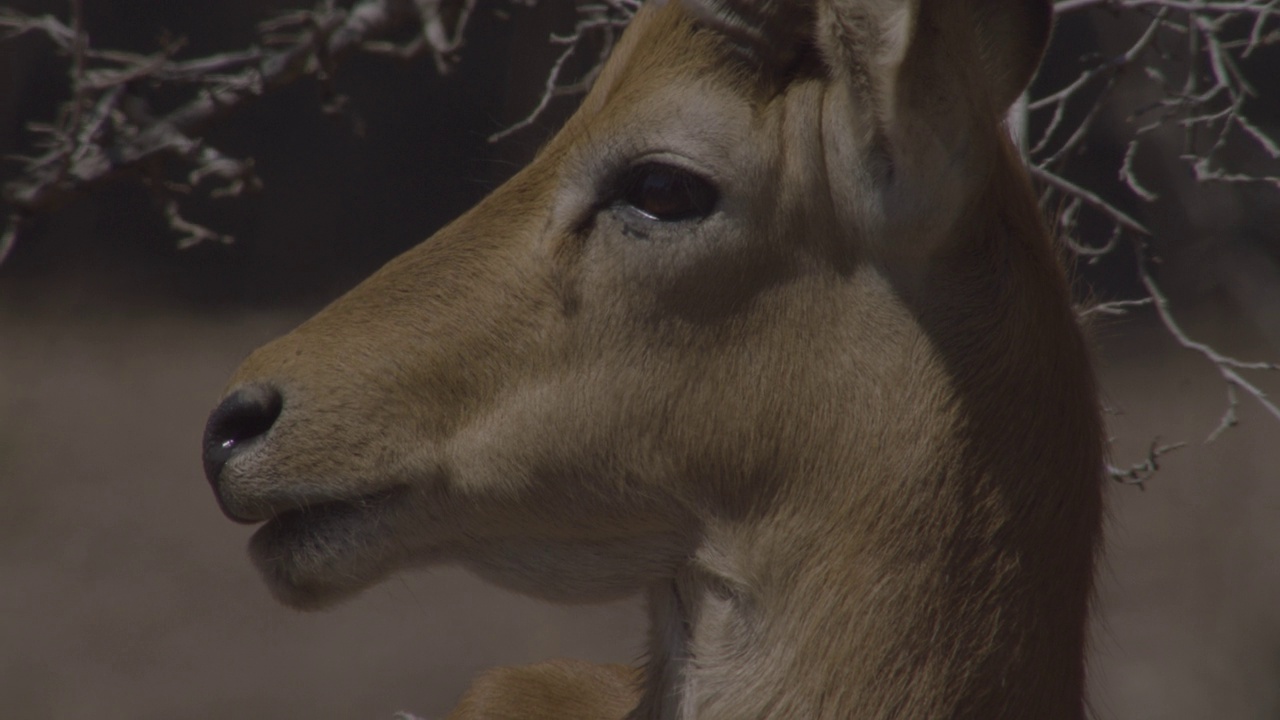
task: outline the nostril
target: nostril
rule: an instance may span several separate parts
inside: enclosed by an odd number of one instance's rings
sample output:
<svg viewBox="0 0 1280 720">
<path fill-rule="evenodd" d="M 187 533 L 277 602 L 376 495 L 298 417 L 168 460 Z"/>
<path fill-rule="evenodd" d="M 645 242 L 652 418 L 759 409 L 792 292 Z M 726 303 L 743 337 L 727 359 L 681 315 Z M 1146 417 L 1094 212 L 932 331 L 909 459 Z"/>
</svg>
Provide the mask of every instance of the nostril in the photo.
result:
<svg viewBox="0 0 1280 720">
<path fill-rule="evenodd" d="M 205 473 L 210 482 L 216 484 L 223 466 L 245 443 L 268 432 L 280 414 L 284 399 L 276 389 L 263 385 L 255 385 L 238 390 L 225 398 L 209 417 L 203 439 L 203 457 Z"/>
</svg>

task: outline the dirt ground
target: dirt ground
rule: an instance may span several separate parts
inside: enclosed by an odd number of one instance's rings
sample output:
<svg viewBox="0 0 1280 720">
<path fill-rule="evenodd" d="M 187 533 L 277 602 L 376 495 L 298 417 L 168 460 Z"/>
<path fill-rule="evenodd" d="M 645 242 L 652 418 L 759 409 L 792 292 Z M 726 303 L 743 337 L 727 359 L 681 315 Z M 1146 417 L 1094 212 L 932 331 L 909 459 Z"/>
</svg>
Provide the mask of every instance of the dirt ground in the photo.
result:
<svg viewBox="0 0 1280 720">
<path fill-rule="evenodd" d="M 245 353 L 299 320 L 289 315 L 191 316 L 105 304 L 86 293 L 23 308 L 0 303 L 0 717 L 73 719 L 228 718 L 386 719 L 401 709 L 429 718 L 443 714 L 479 668 L 563 656 L 628 662 L 638 653 L 644 627 L 636 604 L 571 609 L 549 606 L 493 589 L 454 569 L 439 569 L 396 578 L 335 611 L 298 615 L 272 602 L 243 554 L 249 529 L 227 522 L 218 512 L 200 470 L 199 441 L 204 418 L 230 372 Z M 1224 401 L 1222 386 L 1196 356 L 1175 352 L 1154 327 L 1141 325 L 1104 330 L 1107 397 L 1116 409 L 1117 463 L 1135 460 L 1153 436 L 1192 441 L 1144 491 L 1116 486 L 1092 669 L 1095 716 L 1128 720 L 1275 719 L 1280 710 L 1280 426 L 1243 401 L 1240 427 L 1209 448 L 1198 444 L 1215 424 Z M 1263 349 L 1208 322 L 1197 326 L 1236 351 L 1260 353 Z"/>
</svg>

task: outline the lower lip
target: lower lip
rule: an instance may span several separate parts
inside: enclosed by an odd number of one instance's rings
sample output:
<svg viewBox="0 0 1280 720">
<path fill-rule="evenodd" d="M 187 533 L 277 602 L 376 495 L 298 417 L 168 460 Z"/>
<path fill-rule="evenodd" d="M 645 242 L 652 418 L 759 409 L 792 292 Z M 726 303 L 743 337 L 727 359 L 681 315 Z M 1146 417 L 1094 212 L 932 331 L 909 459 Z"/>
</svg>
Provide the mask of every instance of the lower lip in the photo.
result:
<svg viewBox="0 0 1280 720">
<path fill-rule="evenodd" d="M 264 523 L 260 531 L 282 539 L 306 535 L 323 534 L 327 531 L 341 528 L 352 524 L 367 525 L 377 524 L 393 498 L 401 494 L 401 489 L 372 494 L 348 501 L 328 501 L 281 513 Z"/>
</svg>

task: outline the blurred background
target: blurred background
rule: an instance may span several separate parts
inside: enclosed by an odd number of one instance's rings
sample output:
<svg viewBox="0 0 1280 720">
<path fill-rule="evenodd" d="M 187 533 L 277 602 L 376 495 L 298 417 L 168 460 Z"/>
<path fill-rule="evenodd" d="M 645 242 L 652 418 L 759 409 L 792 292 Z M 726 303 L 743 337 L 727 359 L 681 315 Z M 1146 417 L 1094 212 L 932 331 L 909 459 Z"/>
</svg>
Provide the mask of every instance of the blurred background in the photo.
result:
<svg viewBox="0 0 1280 720">
<path fill-rule="evenodd" d="M 279 607 L 268 596 L 243 552 L 250 530 L 223 519 L 202 476 L 198 451 L 204 420 L 230 373 L 247 352 L 289 328 L 469 207 L 526 162 L 575 104 L 572 97 L 555 100 L 534 125 L 494 144 L 487 140 L 536 106 L 559 49 L 547 37 L 572 30 L 577 16 L 573 3 L 479 3 L 451 72 L 442 76 L 430 58 L 348 57 L 327 84 L 306 78 L 214 124 L 203 137 L 229 156 L 252 159 L 263 188 L 236 198 L 183 197 L 183 217 L 237 238 L 179 250 L 154 191 L 128 177 L 109 182 L 29 221 L 0 271 L 0 718 L 389 718 L 396 710 L 441 717 L 480 668 L 565 656 L 629 663 L 641 652 L 644 624 L 638 603 L 578 608 L 553 607 L 492 588 L 445 567 L 398 577 L 335 610 L 303 615 Z M 1206 445 L 1227 406 L 1226 388 L 1212 362 L 1177 345 L 1150 307 L 1099 322 L 1096 330 L 1117 467 L 1144 460 L 1153 441 L 1189 445 L 1159 458 L 1161 470 L 1143 485 L 1110 485 L 1111 516 L 1091 661 L 1091 701 L 1096 717 L 1130 720 L 1280 719 L 1280 423 L 1241 392 L 1237 426 Z M 1139 156 L 1134 166 L 1161 183 L 1159 200 L 1121 206 L 1153 230 L 1153 269 L 1188 335 L 1239 359 L 1280 361 L 1280 190 L 1265 183 L 1223 186 L 1195 184 L 1173 149 Z M 101 0 L 85 5 L 83 22 L 94 46 L 150 53 L 174 37 L 187 38 L 180 57 L 196 57 L 252 44 L 257 24 L 297 5 L 276 0 L 173 3 L 167 0 Z M 29 121 L 51 121 L 69 94 L 68 62 L 37 32 L 0 41 L 0 155 L 33 155 Z M 1061 88 L 1092 58 L 1122 52 L 1141 30 L 1104 13 L 1080 13 L 1061 21 L 1039 87 Z M 1064 172 L 1112 191 L 1134 109 L 1152 101 L 1120 77 L 1118 98 Z M 1140 291 L 1131 253 L 1076 263 L 1082 296 L 1120 300 Z M 1280 62 L 1272 44 L 1243 64 L 1259 91 L 1249 106 L 1253 122 L 1270 133 L 1280 124 Z M 67 18 L 67 3 L 40 0 L 0 7 Z M 1243 147 L 1234 152 L 1246 165 L 1278 175 L 1274 160 Z M 1263 390 L 1280 397 L 1280 372 L 1247 376 Z M 318 109 L 336 93 L 347 98 L 340 114 Z M 19 177 L 19 164 L 0 167 L 0 182 Z M 569 64 L 579 76 L 592 64 L 588 53 Z M 158 112 L 182 99 L 155 94 Z"/>
</svg>

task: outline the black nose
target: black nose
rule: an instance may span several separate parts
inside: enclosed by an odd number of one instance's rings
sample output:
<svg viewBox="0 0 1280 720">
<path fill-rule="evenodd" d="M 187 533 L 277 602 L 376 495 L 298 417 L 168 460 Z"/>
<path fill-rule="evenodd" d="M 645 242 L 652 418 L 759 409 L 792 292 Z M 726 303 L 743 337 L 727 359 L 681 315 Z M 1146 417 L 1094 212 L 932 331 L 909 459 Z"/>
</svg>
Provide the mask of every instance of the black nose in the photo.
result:
<svg viewBox="0 0 1280 720">
<path fill-rule="evenodd" d="M 280 414 L 283 404 L 282 395 L 269 386 L 255 385 L 238 390 L 225 398 L 209 417 L 203 437 L 203 459 L 205 474 L 210 483 L 216 485 L 222 469 L 229 459 L 246 443 L 267 433 Z"/>
</svg>

